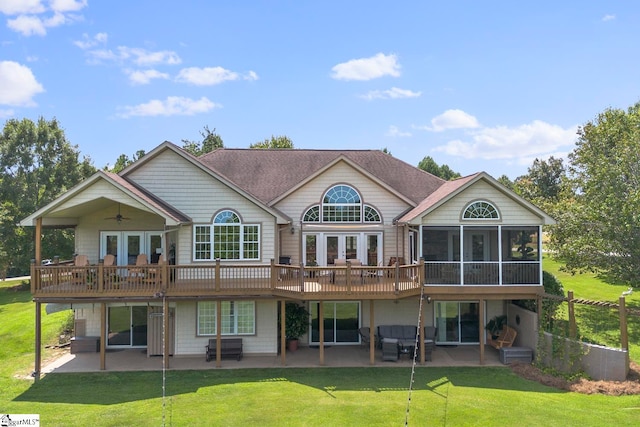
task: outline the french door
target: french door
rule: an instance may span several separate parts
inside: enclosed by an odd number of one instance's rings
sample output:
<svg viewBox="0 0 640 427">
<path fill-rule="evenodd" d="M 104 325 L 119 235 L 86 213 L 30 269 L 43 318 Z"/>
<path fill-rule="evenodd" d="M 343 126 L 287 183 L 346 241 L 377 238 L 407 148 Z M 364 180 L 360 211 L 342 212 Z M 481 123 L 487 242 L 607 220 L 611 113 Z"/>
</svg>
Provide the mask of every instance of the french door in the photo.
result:
<svg viewBox="0 0 640 427">
<path fill-rule="evenodd" d="M 355 344 L 359 343 L 359 336 L 358 332 L 359 322 L 360 304 L 356 301 L 338 302 L 324 301 L 323 306 L 324 344 Z M 320 340 L 319 315 L 320 302 L 310 302 L 311 322 L 310 345 L 319 344 Z"/>
<path fill-rule="evenodd" d="M 382 260 L 382 233 L 373 232 L 351 233 L 331 233 L 305 233 L 304 240 L 303 262 L 307 265 L 333 265 L 336 259 L 358 259 L 365 265 L 378 265 Z"/>
<path fill-rule="evenodd" d="M 114 255 L 116 260 L 116 265 L 134 265 L 139 254 L 143 253 L 147 254 L 150 262 L 157 262 L 157 257 L 161 254 L 163 246 L 161 232 L 111 231 L 101 232 L 101 242 L 100 246 L 101 258 L 108 254 Z"/>
<path fill-rule="evenodd" d="M 436 341 L 441 344 L 450 344 L 479 343 L 479 330 L 480 322 L 477 302 L 438 301 L 435 305 L 436 315 L 435 323 L 438 329 L 438 333 Z"/>
</svg>

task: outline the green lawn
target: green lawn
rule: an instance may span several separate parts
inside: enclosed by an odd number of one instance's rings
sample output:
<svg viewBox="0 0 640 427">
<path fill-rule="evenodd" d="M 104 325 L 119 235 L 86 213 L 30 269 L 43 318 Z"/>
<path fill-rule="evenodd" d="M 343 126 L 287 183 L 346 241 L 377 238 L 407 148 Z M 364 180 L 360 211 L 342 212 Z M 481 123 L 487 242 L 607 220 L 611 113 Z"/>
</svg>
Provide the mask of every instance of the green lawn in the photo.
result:
<svg viewBox="0 0 640 427">
<path fill-rule="evenodd" d="M 622 292 L 627 290 L 626 286 L 606 283 L 595 274 L 577 274 L 573 275 L 559 270 L 563 264 L 555 260 L 545 256 L 543 263 L 545 270 L 553 274 L 562 282 L 565 293 L 572 290 L 575 298 L 580 298 L 614 303 L 618 304 Z M 598 344 L 616 347 L 620 347 L 620 324 L 617 310 L 576 304 L 575 308 L 577 325 L 579 334 L 587 340 Z M 627 320 L 628 326 L 629 348 L 630 359 L 640 364 L 640 316 L 629 315 Z M 630 296 L 625 296 L 625 303 L 628 308 L 640 311 L 640 289 L 636 289 Z"/>
<path fill-rule="evenodd" d="M 91 425 L 96 426 L 222 425 L 229 426 L 395 426 L 405 424 L 411 374 L 411 368 L 364 368 L 260 369 L 185 371 L 168 371 L 166 375 L 165 399 L 162 398 L 162 372 L 93 373 L 79 374 L 49 374 L 37 383 L 25 378 L 33 366 L 33 326 L 34 306 L 27 291 L 8 290 L 8 283 L 0 285 L 0 339 L 3 344 L 0 353 L 0 413 L 37 413 L 43 426 Z M 449 368 L 417 367 L 408 417 L 409 425 L 431 426 L 449 425 L 518 426 L 601 426 L 604 419 L 608 425 L 638 425 L 640 421 L 640 398 L 636 396 L 614 397 L 563 392 L 516 376 L 507 367 Z M 57 340 L 57 330 L 66 320 L 64 312 L 53 315 L 43 315 L 44 334 L 50 342 Z"/>
</svg>

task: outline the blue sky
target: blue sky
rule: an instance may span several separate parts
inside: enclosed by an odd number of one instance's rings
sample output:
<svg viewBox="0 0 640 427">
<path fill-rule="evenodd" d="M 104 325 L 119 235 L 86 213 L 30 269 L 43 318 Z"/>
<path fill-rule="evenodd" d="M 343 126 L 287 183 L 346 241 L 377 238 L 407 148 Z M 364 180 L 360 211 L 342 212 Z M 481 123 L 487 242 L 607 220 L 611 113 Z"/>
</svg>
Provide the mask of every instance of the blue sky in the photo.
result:
<svg viewBox="0 0 640 427">
<path fill-rule="evenodd" d="M 577 128 L 608 107 L 625 109 L 640 100 L 640 3 L 625 1 L 441 1 L 378 2 L 374 1 L 299 1 L 27 0 L 0 0 L 0 120 L 57 117 L 70 141 L 98 167 L 112 165 L 121 153 L 131 157 L 138 149 L 149 151 L 167 139 L 181 146 L 183 139 L 200 141 L 204 125 L 220 134 L 226 147 L 243 148 L 276 134 L 290 137 L 297 148 L 353 149 L 387 149 L 396 157 L 414 165 L 427 155 L 465 175 L 484 170 L 495 177 L 505 174 L 512 179 L 525 173 L 535 158 L 563 157 L 574 148 Z"/>
</svg>

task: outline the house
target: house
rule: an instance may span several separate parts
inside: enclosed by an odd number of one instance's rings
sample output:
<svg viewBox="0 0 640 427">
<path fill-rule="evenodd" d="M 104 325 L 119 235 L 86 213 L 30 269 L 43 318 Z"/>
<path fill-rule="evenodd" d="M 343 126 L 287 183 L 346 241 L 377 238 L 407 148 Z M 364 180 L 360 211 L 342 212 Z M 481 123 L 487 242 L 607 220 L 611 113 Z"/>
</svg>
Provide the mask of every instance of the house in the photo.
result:
<svg viewBox="0 0 640 427">
<path fill-rule="evenodd" d="M 286 359 L 284 325 L 279 325 L 287 300 L 303 304 L 310 313 L 310 326 L 303 343 L 320 347 L 320 364 L 324 364 L 322 348 L 328 345 L 359 345 L 359 327 L 370 327 L 370 339 L 380 324 L 403 324 L 438 327 L 437 344 L 480 345 L 480 365 L 484 356 L 484 326 L 489 318 L 503 313 L 510 299 L 537 299 L 542 293 L 541 227 L 554 219 L 483 172 L 447 182 L 378 150 L 219 149 L 197 158 L 166 141 L 118 174 L 100 171 L 20 222 L 36 228 L 36 253 L 32 271 L 32 292 L 36 307 L 36 330 L 40 328 L 40 303 L 70 304 L 75 314 L 77 336 L 97 337 L 103 368 L 108 348 L 146 348 L 148 354 L 203 355 L 209 338 L 242 337 L 244 355 L 276 355 L 280 351 L 283 365 Z M 75 251 L 89 260 L 88 265 L 59 264 L 41 265 L 40 236 L 44 227 L 75 227 Z M 371 364 L 375 364 L 374 338 L 370 343 Z M 35 354 L 38 373 L 40 354 Z M 168 339 L 159 339 L 164 329 Z M 114 263 L 103 263 L 107 255 Z"/>
</svg>

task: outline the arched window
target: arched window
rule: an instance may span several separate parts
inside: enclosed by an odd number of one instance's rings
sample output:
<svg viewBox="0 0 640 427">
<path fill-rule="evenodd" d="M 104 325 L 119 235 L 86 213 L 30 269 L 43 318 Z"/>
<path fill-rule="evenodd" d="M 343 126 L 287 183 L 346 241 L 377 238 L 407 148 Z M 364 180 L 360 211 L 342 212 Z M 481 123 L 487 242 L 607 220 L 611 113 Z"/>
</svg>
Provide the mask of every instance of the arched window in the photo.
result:
<svg viewBox="0 0 640 427">
<path fill-rule="evenodd" d="M 374 208 L 370 206 L 366 205 L 365 204 L 364 211 L 364 222 L 374 223 L 377 222 L 377 223 L 381 222 L 381 218 L 379 212 Z"/>
<path fill-rule="evenodd" d="M 361 210 L 362 206 L 360 197 L 356 190 L 349 186 L 345 185 L 336 185 L 328 190 L 323 198 L 322 205 L 322 222 L 361 222 Z"/>
<path fill-rule="evenodd" d="M 312 207 L 307 210 L 303 217 L 303 221 L 311 223 L 320 222 L 319 205 L 317 205 Z"/>
<path fill-rule="evenodd" d="M 320 205 L 315 205 L 309 208 L 304 214 L 302 218 L 303 222 L 308 223 L 317 223 L 321 222 L 338 223 L 350 222 L 381 223 L 382 221 L 380 213 L 373 207 L 362 203 L 360 195 L 355 189 L 348 185 L 340 184 L 329 189 L 325 194 Z"/>
<path fill-rule="evenodd" d="M 468 205 L 464 211 L 463 215 L 463 219 L 500 219 L 499 213 L 495 206 L 489 202 L 485 201 L 477 201 Z"/>
<path fill-rule="evenodd" d="M 213 260 L 217 259 L 228 260 L 259 259 L 260 249 L 260 234 L 259 225 L 242 224 L 240 217 L 234 211 L 226 210 L 218 213 L 214 218 L 212 224 L 194 226 L 194 260 Z"/>
</svg>

